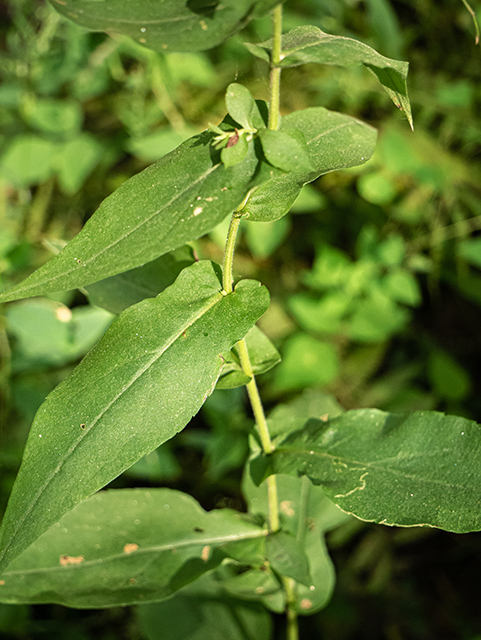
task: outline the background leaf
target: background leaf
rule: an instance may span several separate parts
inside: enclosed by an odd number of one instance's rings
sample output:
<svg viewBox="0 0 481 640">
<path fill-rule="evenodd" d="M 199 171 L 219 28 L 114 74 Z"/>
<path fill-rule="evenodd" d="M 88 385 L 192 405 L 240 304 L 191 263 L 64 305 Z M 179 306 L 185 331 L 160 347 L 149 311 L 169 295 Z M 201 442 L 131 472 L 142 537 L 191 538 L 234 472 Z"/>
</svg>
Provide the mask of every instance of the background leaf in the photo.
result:
<svg viewBox="0 0 481 640">
<path fill-rule="evenodd" d="M 228 350 L 245 335 L 268 306 L 268 291 L 253 281 L 243 280 L 230 295 L 222 295 L 218 272 L 212 263 L 203 260 L 184 270 L 174 284 L 154 299 L 148 299 L 128 309 L 116 319 L 102 339 L 71 375 L 52 392 L 38 411 L 30 432 L 22 463 L 2 525 L 1 556 L 4 566 L 75 505 L 102 487 L 143 456 L 184 428 L 212 391 L 222 366 L 220 354 Z"/>
<path fill-rule="evenodd" d="M 481 447 L 481 427 L 472 421 L 435 412 L 415 412 L 405 416 L 368 409 L 349 411 L 329 421 L 309 420 L 302 430 L 287 437 L 270 458 L 270 471 L 298 475 L 306 475 L 316 484 L 321 484 L 329 497 L 345 511 L 367 521 L 400 526 L 432 526 L 459 533 L 481 530 L 481 511 L 479 507 L 479 451 Z"/>
<path fill-rule="evenodd" d="M 243 518 L 239 513 L 226 509 L 205 512 L 195 500 L 186 494 L 168 489 L 132 489 L 101 492 L 80 504 L 46 532 L 12 563 L 8 571 L 3 574 L 0 586 L 0 603 L 56 603 L 79 608 L 97 608 L 160 600 L 168 597 L 182 587 L 219 565 L 231 549 L 249 540 L 249 555 L 256 553 L 259 564 L 263 562 L 266 531 Z"/>
</svg>

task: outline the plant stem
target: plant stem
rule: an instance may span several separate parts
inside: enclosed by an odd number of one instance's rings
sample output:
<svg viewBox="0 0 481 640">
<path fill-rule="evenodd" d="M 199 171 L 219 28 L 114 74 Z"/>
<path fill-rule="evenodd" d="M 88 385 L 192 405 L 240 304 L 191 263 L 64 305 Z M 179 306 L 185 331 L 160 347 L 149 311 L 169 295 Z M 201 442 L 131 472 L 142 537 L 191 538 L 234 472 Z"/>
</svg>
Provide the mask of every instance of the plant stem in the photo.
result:
<svg viewBox="0 0 481 640">
<path fill-rule="evenodd" d="M 299 635 L 297 613 L 292 606 L 292 605 L 295 600 L 294 587 L 295 589 L 295 581 L 290 578 L 283 578 L 283 583 L 287 598 L 287 632 L 286 634 L 287 640 L 299 640 Z"/>
<path fill-rule="evenodd" d="M 273 11 L 273 41 L 270 65 L 270 86 L 269 97 L 270 101 L 269 110 L 268 128 L 272 130 L 278 130 L 280 122 L 280 86 L 282 51 L 282 5 L 278 4 Z M 295 599 L 295 583 L 293 579 L 284 577 L 282 581 L 286 595 L 287 636 L 287 640 L 299 640 L 297 613 L 293 606 Z M 276 476 L 272 475 L 267 478 L 268 488 L 268 498 L 270 531 L 277 531 L 279 527 L 279 515 Z M 264 416 L 265 429 L 267 436 L 265 443 L 262 439 L 262 432 L 261 425 L 256 416 L 256 420 L 261 436 L 262 444 L 265 454 L 274 450 Z M 252 377 L 251 381 L 247 386 L 251 403 L 254 409 L 251 393 L 258 392 L 254 377 Z M 241 363 L 245 372 L 247 372 L 243 364 L 241 355 Z M 248 388 L 252 384 L 252 391 Z"/>
<path fill-rule="evenodd" d="M 282 16 L 282 5 L 278 4 L 273 11 L 273 44 L 270 63 L 270 83 L 269 98 L 270 102 L 269 109 L 269 113 L 268 128 L 272 130 L 277 130 L 279 126 L 280 86 L 281 67 L 280 69 L 281 55 Z"/>
<path fill-rule="evenodd" d="M 250 196 L 254 189 L 251 189 L 247 194 L 241 203 L 234 212 L 231 219 L 226 241 L 224 254 L 223 275 L 223 294 L 230 294 L 233 290 L 233 260 L 237 235 L 238 230 L 243 213 L 242 212 Z"/>
</svg>

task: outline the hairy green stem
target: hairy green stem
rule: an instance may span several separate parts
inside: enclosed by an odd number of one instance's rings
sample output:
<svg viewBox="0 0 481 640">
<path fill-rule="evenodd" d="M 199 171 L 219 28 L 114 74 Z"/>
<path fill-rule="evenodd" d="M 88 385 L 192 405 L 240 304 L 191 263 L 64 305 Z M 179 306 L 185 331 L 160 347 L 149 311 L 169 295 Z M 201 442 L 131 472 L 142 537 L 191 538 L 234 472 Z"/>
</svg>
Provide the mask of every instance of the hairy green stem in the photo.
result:
<svg viewBox="0 0 481 640">
<path fill-rule="evenodd" d="M 280 88 L 281 67 L 280 69 L 281 56 L 282 13 L 282 5 L 277 5 L 273 11 L 273 44 L 270 63 L 270 69 L 269 112 L 268 129 L 277 130 L 279 126 Z"/>
<path fill-rule="evenodd" d="M 242 214 L 236 210 L 233 214 L 231 219 L 226 242 L 224 255 L 223 276 L 223 291 L 226 295 L 233 291 L 233 260 L 236 240 Z"/>
<path fill-rule="evenodd" d="M 273 41 L 270 65 L 270 72 L 269 111 L 268 128 L 272 130 L 278 130 L 280 122 L 280 87 L 282 51 L 281 45 L 282 39 L 282 5 L 278 4 L 273 11 Z M 286 595 L 287 635 L 287 640 L 299 640 L 297 613 L 294 608 L 295 598 L 295 580 L 283 577 L 283 585 Z M 268 499 L 270 530 L 275 531 L 279 529 L 279 513 L 276 476 L 272 475 L 267 478 L 268 486 Z M 267 435 L 266 441 L 261 441 L 265 453 L 269 452 L 266 446 L 270 447 L 271 452 L 274 448 L 271 441 L 266 421 L 265 428 Z M 253 384 L 253 392 L 258 390 L 253 377 L 248 386 L 248 392 L 250 397 L 249 385 Z M 255 416 L 261 434 L 261 427 Z"/>
</svg>

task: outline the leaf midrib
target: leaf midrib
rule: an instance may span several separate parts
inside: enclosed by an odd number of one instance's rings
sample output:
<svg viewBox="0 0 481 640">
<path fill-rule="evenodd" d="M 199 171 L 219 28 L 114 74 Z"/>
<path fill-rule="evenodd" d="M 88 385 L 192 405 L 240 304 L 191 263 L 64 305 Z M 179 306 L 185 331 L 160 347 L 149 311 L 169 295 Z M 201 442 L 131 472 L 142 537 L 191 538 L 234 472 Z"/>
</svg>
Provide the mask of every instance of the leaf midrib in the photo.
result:
<svg viewBox="0 0 481 640">
<path fill-rule="evenodd" d="M 120 559 L 126 559 L 147 554 L 160 554 L 166 552 L 171 552 L 191 546 L 208 545 L 214 545 L 218 546 L 225 543 L 267 537 L 270 532 L 266 529 L 260 529 L 250 532 L 240 533 L 207 537 L 201 539 L 191 540 L 183 540 L 171 542 L 160 545 L 145 547 L 140 547 L 131 553 L 127 554 L 123 552 L 96 559 L 83 561 L 78 564 L 51 566 L 43 568 L 10 571 L 3 574 L 4 577 L 19 575 L 31 575 L 37 573 L 47 573 L 59 571 L 78 570 L 88 567 L 88 568 L 108 562 L 114 562 Z"/>
</svg>

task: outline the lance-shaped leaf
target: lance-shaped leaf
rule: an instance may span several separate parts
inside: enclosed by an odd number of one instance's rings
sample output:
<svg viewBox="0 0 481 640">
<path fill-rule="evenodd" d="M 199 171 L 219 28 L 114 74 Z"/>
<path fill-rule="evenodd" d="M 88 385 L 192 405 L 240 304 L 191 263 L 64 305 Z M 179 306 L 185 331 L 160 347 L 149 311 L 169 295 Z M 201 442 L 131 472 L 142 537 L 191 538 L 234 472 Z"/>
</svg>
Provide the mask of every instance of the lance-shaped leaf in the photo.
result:
<svg viewBox="0 0 481 640">
<path fill-rule="evenodd" d="M 28 439 L 22 464 L 12 492 L 1 530 L 0 547 L 0 568 L 5 565 L 76 504 L 104 486 L 139 459 L 183 429 L 214 388 L 223 363 L 222 355 L 245 335 L 268 306 L 268 292 L 255 281 L 241 281 L 232 294 L 222 295 L 217 271 L 212 263 L 203 260 L 184 270 L 173 285 L 153 299 L 147 299 L 123 312 L 113 323 L 97 346 L 90 352 L 73 373 L 52 392 L 38 410 Z"/>
<path fill-rule="evenodd" d="M 0 302 L 66 289 L 82 287 L 142 265 L 207 233 L 237 207 L 253 184 L 252 180 L 259 163 L 251 143 L 243 161 L 226 169 L 220 161 L 220 154 L 212 148 L 213 132 L 205 132 L 190 139 L 154 164 L 125 182 L 103 202 L 78 235 L 70 241 L 58 255 L 23 281 L 0 296 Z"/>
<path fill-rule="evenodd" d="M 295 130 L 300 131 L 306 140 L 309 158 L 313 170 L 293 171 L 276 177 L 258 186 L 250 197 L 244 210 L 250 220 L 262 222 L 276 220 L 286 215 L 305 184 L 313 181 L 322 175 L 335 170 L 361 165 L 370 159 L 374 150 L 377 136 L 376 129 L 354 118 L 319 107 L 315 107 L 292 113 L 282 118 L 280 132 Z"/>
<path fill-rule="evenodd" d="M 232 549 L 242 554 L 242 546 L 248 542 L 250 558 L 254 553 L 259 564 L 263 561 L 267 531 L 248 521 L 238 513 L 227 509 L 205 512 L 195 500 L 186 494 L 168 489 L 129 489 L 101 492 L 80 504 L 47 531 L 12 563 L 0 582 L 0 603 L 55 603 L 78 608 L 98 608 L 161 600 L 218 566 Z"/>
<path fill-rule="evenodd" d="M 307 63 L 313 63 L 346 66 L 364 65 L 376 76 L 397 107 L 402 110 L 412 129 L 413 123 L 407 88 L 408 63 L 383 56 L 367 45 L 351 38 L 326 34 L 316 27 L 312 26 L 301 26 L 287 33 L 282 36 L 282 54 L 281 67 L 292 67 Z M 269 62 L 272 49 L 272 40 L 258 44 L 246 44 L 249 50 L 257 56 Z"/>
<path fill-rule="evenodd" d="M 349 411 L 329 421 L 309 420 L 303 429 L 290 435 L 280 444 L 267 463 L 271 472 L 308 476 L 314 483 L 322 485 L 326 494 L 343 510 L 367 521 L 390 525 L 407 526 L 432 526 L 459 533 L 481 530 L 480 478 L 481 426 L 465 418 L 450 416 L 435 412 L 417 412 L 405 416 L 368 409 Z"/>
<path fill-rule="evenodd" d="M 140 0 L 134 4 L 128 0 L 49 0 L 57 11 L 79 25 L 95 31 L 115 32 L 130 36 L 139 43 L 151 49 L 162 52 L 177 51 L 198 51 L 212 48 L 244 27 L 252 16 L 253 11 L 256 16 L 268 12 L 275 3 L 271 0 L 186 0 Z"/>
</svg>

